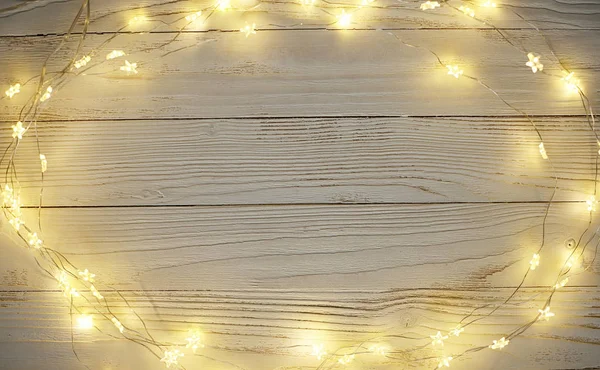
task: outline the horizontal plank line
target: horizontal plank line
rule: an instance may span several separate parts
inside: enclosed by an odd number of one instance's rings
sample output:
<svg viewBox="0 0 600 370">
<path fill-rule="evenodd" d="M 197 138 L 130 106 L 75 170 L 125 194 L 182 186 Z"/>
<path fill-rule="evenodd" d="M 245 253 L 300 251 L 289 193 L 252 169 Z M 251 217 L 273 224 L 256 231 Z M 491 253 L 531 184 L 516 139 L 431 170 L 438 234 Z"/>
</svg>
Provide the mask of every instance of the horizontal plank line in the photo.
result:
<svg viewBox="0 0 600 370">
<path fill-rule="evenodd" d="M 201 121 L 214 120 L 278 120 L 301 119 L 375 119 L 398 118 L 409 118 L 424 119 L 431 118 L 450 119 L 471 118 L 500 119 L 524 118 L 524 115 L 315 115 L 313 116 L 238 116 L 216 117 L 168 117 L 146 118 L 112 118 L 66 119 L 57 120 L 55 119 L 39 119 L 35 121 L 39 123 L 74 122 L 122 122 L 135 121 L 139 122 L 150 121 L 176 121 L 197 120 Z M 585 118 L 590 116 L 583 114 L 559 114 L 555 115 L 549 114 L 528 114 L 528 118 Z M 13 123 L 13 121 L 0 119 L 0 123 Z"/>
<path fill-rule="evenodd" d="M 266 29 L 257 28 L 256 32 L 270 32 L 299 31 L 346 31 L 344 32 L 353 31 L 446 31 L 450 30 L 455 31 L 470 31 L 474 30 L 483 31 L 494 31 L 498 30 L 505 31 L 536 31 L 536 29 L 529 27 L 511 27 L 501 28 L 499 27 L 495 29 L 491 27 L 461 27 L 457 28 L 451 27 L 425 27 L 421 28 L 409 27 L 373 28 L 351 28 L 347 29 L 320 27 L 304 27 L 302 28 L 264 28 Z M 88 35 L 115 35 L 122 34 L 126 35 L 143 34 L 196 34 L 219 33 L 240 33 L 239 29 L 210 29 L 206 30 L 191 30 L 177 31 L 173 30 L 155 31 L 92 31 L 85 33 Z M 0 38 L 19 38 L 56 36 L 61 37 L 66 35 L 66 32 L 50 32 L 52 33 L 28 34 L 0 35 Z M 600 31 L 599 27 L 587 27 L 585 28 L 537 28 L 541 31 Z M 70 35 L 77 36 L 82 35 L 82 32 L 74 32 Z"/>
<path fill-rule="evenodd" d="M 550 201 L 537 200 L 533 201 L 459 201 L 437 202 L 352 202 L 328 203 L 324 202 L 304 203 L 255 203 L 249 204 L 245 203 L 241 204 L 234 203 L 228 204 L 148 204 L 122 205 L 43 205 L 41 209 L 90 209 L 113 208 L 180 208 L 225 207 L 285 207 L 308 206 L 330 206 L 334 207 L 343 206 L 365 206 L 372 205 L 383 206 L 406 205 L 457 205 L 480 204 L 548 204 Z M 586 200 L 575 201 L 573 200 L 563 200 L 559 201 L 552 201 L 551 204 L 574 204 L 585 203 Z M 38 209 L 38 206 L 23 205 L 21 209 Z"/>
<path fill-rule="evenodd" d="M 118 289 L 119 292 L 136 293 L 142 292 L 151 293 L 187 292 L 212 293 L 269 293 L 273 292 L 294 294 L 299 293 L 313 293 L 318 294 L 333 293 L 342 294 L 357 293 L 380 294 L 421 291 L 439 291 L 472 292 L 491 291 L 497 289 L 515 289 L 517 286 L 495 286 L 491 287 L 484 287 L 475 289 L 471 288 L 437 288 L 429 287 L 409 288 L 378 290 L 349 290 L 345 289 L 337 290 L 322 290 L 306 289 L 307 290 L 290 289 L 195 289 Z M 42 289 L 6 290 L 0 289 L 0 294 L 7 293 L 63 293 L 63 291 L 58 289 Z M 570 285 L 560 290 L 564 292 L 577 288 L 598 288 L 598 285 Z M 535 285 L 527 286 L 523 285 L 520 289 L 548 289 L 548 285 Z M 109 294 L 115 293 L 115 291 L 106 290 L 104 293 Z"/>
</svg>

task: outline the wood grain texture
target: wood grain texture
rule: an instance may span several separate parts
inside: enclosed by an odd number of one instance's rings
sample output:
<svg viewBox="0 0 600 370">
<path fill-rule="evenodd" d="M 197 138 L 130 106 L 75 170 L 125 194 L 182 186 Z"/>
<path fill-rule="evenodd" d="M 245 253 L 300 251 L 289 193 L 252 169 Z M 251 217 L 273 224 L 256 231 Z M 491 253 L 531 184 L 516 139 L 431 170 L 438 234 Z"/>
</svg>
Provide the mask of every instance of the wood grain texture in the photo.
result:
<svg viewBox="0 0 600 370">
<path fill-rule="evenodd" d="M 54 92 L 51 102 L 41 109 L 39 118 L 45 120 L 193 118 L 202 117 L 358 115 L 435 116 L 443 115 L 476 116 L 521 115 L 505 105 L 493 94 L 474 81 L 464 78 L 456 80 L 428 52 L 404 46 L 385 31 L 286 31 L 277 33 L 261 32 L 249 39 L 238 33 L 185 34 L 161 52 L 132 54 L 125 58 L 139 63 L 139 74 L 128 76 L 118 68 L 124 62 L 118 59 L 91 70 Z M 525 65 L 527 57 L 504 41 L 492 30 L 448 30 L 442 31 L 407 30 L 393 32 L 408 42 L 429 47 L 447 63 L 461 65 L 467 74 L 479 77 L 517 107 L 532 115 L 585 115 L 578 95 L 566 91 L 557 65 L 543 39 L 534 31 L 509 31 L 516 42 L 547 57 L 545 72 L 560 76 L 554 78 L 532 73 Z M 594 106 L 598 103 L 596 75 L 599 67 L 600 31 L 546 31 L 554 48 L 566 66 L 577 73 Z M 60 37 L 0 38 L 0 53 L 7 56 L 0 61 L 0 69 L 5 71 L 0 79 L 0 84 L 26 80 L 38 73 L 43 61 L 58 43 Z M 160 46 L 172 38 L 172 34 L 119 35 L 105 50 L 122 49 L 127 51 Z M 34 84 L 29 84 L 16 99 L 0 101 L 7 121 L 15 120 Z M 95 35 L 89 37 L 88 48 L 93 48 L 109 36 Z M 62 68 L 66 50 L 56 55 Z M 54 61 L 48 70 L 56 70 L 58 65 Z M 164 53 L 180 50 L 161 58 Z"/>
<path fill-rule="evenodd" d="M 290 29 L 335 28 L 334 22 L 341 6 L 351 10 L 356 8 L 357 1 L 323 2 L 317 1 L 313 7 L 302 6 L 299 1 L 278 1 L 232 0 L 231 4 L 238 10 L 217 13 L 205 22 L 197 22 L 185 29 L 192 30 L 237 30 L 246 22 L 255 22 L 260 29 Z M 533 29 L 532 23 L 543 29 L 599 29 L 597 20 L 600 13 L 600 4 L 597 0 L 584 2 L 575 0 L 562 1 L 550 0 L 536 0 L 524 2 L 515 0 L 499 2 L 500 9 L 487 9 L 475 6 L 478 17 L 491 22 L 499 28 L 522 28 Z M 116 0 L 104 0 L 92 3 L 92 20 L 89 28 L 91 32 L 113 32 L 126 25 L 131 18 L 142 15 L 148 18 L 148 22 L 124 29 L 123 31 L 169 31 L 185 25 L 185 21 L 180 21 L 169 26 L 159 23 L 157 19 L 172 22 L 196 11 L 213 5 L 216 1 L 180 1 L 143 0 L 133 3 Z M 409 28 L 413 29 L 430 28 L 491 28 L 483 24 L 447 6 L 431 11 L 423 11 L 418 8 L 423 1 L 408 1 L 378 0 L 369 8 L 361 9 L 354 14 L 352 26 L 358 28 Z M 4 0 L 0 9 L 0 35 L 22 35 L 64 33 L 71 24 L 73 16 L 81 4 L 81 0 L 42 0 L 34 1 Z M 462 2 L 450 1 L 457 8 Z M 522 16 L 526 21 L 520 18 L 515 12 Z"/>
<path fill-rule="evenodd" d="M 541 240 L 541 221 L 554 184 L 548 162 L 541 159 L 530 123 L 473 80 L 450 78 L 429 52 L 401 45 L 388 31 L 410 43 L 433 49 L 445 63 L 460 65 L 468 75 L 479 77 L 508 101 L 529 114 L 540 129 L 558 175 L 558 193 L 550 212 L 542 263 L 513 302 L 445 346 L 448 355 L 491 342 L 534 317 L 554 274 L 569 253 L 566 242 L 584 231 L 587 219 L 585 200 L 592 193 L 597 145 L 589 129 L 578 96 L 565 94 L 553 50 L 565 67 L 576 72 L 595 109 L 598 104 L 600 57 L 599 0 L 506 0 L 495 10 L 476 9 L 479 17 L 493 22 L 522 49 L 541 54 L 547 76 L 532 73 L 525 65 L 527 55 L 508 45 L 497 32 L 447 7 L 429 13 L 418 10 L 419 2 L 376 1 L 374 8 L 357 11 L 352 26 L 361 30 L 335 30 L 336 6 L 321 3 L 330 14 L 289 2 L 233 3 L 244 10 L 217 14 L 204 24 L 196 24 L 163 51 L 131 52 L 164 44 L 175 36 L 174 29 L 153 20 L 172 21 L 211 3 L 206 1 L 92 1 L 91 33 L 82 52 L 88 53 L 137 14 L 151 20 L 127 29 L 92 59 L 102 61 L 105 52 L 118 48 L 128 52 L 126 59 L 139 63 L 139 75 L 127 76 L 118 70 L 123 60 L 102 64 L 57 89 L 40 113 L 39 133 L 43 152 L 48 156 L 42 224 L 43 241 L 99 275 L 98 285 L 110 301 L 118 301 L 108 286 L 118 288 L 161 341 L 182 342 L 191 326 L 204 330 L 208 346 L 197 355 L 183 358 L 187 369 L 239 370 L 314 370 L 319 362 L 308 355 L 312 344 L 323 342 L 329 350 L 378 336 L 405 334 L 424 339 L 413 341 L 390 336 L 380 342 L 401 349 L 424 343 L 438 330 L 447 331 L 475 306 L 499 303 L 513 292 Z M 68 303 L 4 221 L 0 231 L 0 370 L 92 368 L 102 370 L 161 369 L 165 366 L 138 346 L 94 332 L 75 332 L 74 345 L 81 362 L 73 354 Z M 487 351 L 455 360 L 452 369 L 598 369 L 600 337 L 599 261 L 591 244 L 583 259 L 590 269 L 578 275 L 551 301 L 555 319 L 535 325 L 501 352 Z M 68 27 L 81 0 L 2 1 L 0 8 L 0 86 L 33 78 Z M 39 188 L 39 159 L 29 131 L 17 162 L 25 204 L 35 207 Z M 30 82 L 14 100 L 0 99 L 1 145 L 7 145 L 10 127 L 33 88 Z M 434 362 L 393 364 L 374 356 L 363 356 L 347 370 L 431 369 Z M 118 303 L 115 312 L 129 328 L 141 329 L 128 307 Z M 69 43 L 50 63 L 49 72 L 59 70 L 75 43 Z M 247 39 L 236 31 L 246 22 L 256 22 L 260 32 Z M 429 347 L 415 352 L 416 357 L 440 356 Z M 35 225 L 37 209 L 25 209 L 25 219 Z M 99 328 L 115 334 L 111 325 L 97 320 Z M 533 26 L 540 26 L 553 51 Z M 586 236 L 598 232 L 595 219 Z M 519 19 L 514 10 L 533 23 Z"/>
<path fill-rule="evenodd" d="M 449 291 L 432 289 L 382 290 L 295 290 L 127 291 L 123 293 L 136 312 L 145 317 L 150 330 L 166 340 L 180 341 L 190 327 L 202 327 L 208 347 L 203 349 L 194 358 L 187 355 L 182 362 L 189 369 L 235 369 L 230 365 L 216 362 L 202 356 L 236 361 L 246 368 L 286 368 L 291 362 L 307 369 L 317 367 L 318 361 L 309 354 L 313 343 L 322 342 L 330 349 L 387 334 L 400 334 L 427 339 L 411 340 L 388 337 L 373 341 L 402 348 L 427 342 L 432 331 L 449 329 L 475 306 L 497 302 L 511 293 L 509 288 L 471 289 Z M 598 290 L 594 287 L 570 287 L 556 295 L 552 309 L 559 315 L 550 322 L 534 326 L 525 336 L 516 339 L 501 353 L 489 352 L 455 360 L 452 366 L 457 369 L 477 368 L 482 369 L 514 368 L 516 364 L 522 369 L 587 369 L 595 367 L 599 325 Z M 10 340 L 1 341 L 0 369 L 22 370 L 34 368 L 43 361 L 47 369 L 84 367 L 74 358 L 71 347 L 69 312 L 60 293 L 55 291 L 2 291 L 0 295 L 0 329 Z M 164 367 L 144 350 L 124 341 L 111 340 L 96 333 L 76 332 L 75 347 L 83 363 L 101 368 L 131 368 L 160 369 Z M 480 321 L 460 337 L 447 341 L 446 351 L 457 351 L 490 342 L 531 317 L 541 303 L 540 288 L 527 288 L 515 298 L 515 304 L 499 310 L 497 319 Z M 361 363 L 350 368 L 398 369 L 376 356 L 362 356 Z M 142 329 L 127 307 L 120 305 L 113 310 L 127 327 Z M 433 368 L 431 360 L 417 364 L 405 363 L 404 368 Z M 416 357 L 433 355 L 429 348 L 415 353 Z M 98 326 L 102 331 L 113 332 L 110 326 L 100 322 Z M 29 351 L 29 356 L 17 356 L 21 351 Z M 117 298 L 108 292 L 108 300 Z"/>
<path fill-rule="evenodd" d="M 43 204 L 49 206 L 186 205 L 336 203 L 393 203 L 547 201 L 551 198 L 555 182 L 549 162 L 542 159 L 538 151 L 539 140 L 528 121 L 515 118 L 370 118 L 199 120 L 48 122 L 41 123 L 38 130 L 42 151 L 51 163 L 45 176 Z M 593 192 L 596 141 L 583 117 L 574 118 L 536 118 L 559 179 L 555 200 L 585 201 Z M 30 206 L 38 205 L 40 188 L 39 161 L 35 140 L 21 143 L 21 155 L 16 163 L 23 189 L 22 200 Z M 4 135 L 0 146 L 9 145 L 9 135 Z"/>
<path fill-rule="evenodd" d="M 87 208 L 45 209 L 42 214 L 43 238 L 48 245 L 57 247 L 79 267 L 92 267 L 109 285 L 123 289 L 226 289 L 259 288 L 296 289 L 305 288 L 366 289 L 456 287 L 516 286 L 527 268 L 531 255 L 538 249 L 541 239 L 541 222 L 546 204 L 514 204 L 412 205 L 346 205 L 181 207 Z M 586 225 L 585 203 L 554 204 L 547 225 L 545 266 L 526 284 L 553 285 L 555 273 L 569 255 L 565 243 L 570 238 L 578 238 Z M 15 263 L 29 267 L 28 287 L 52 290 L 57 282 L 44 276 L 32 259 L 29 251 L 12 248 L 4 264 L 6 269 Z M 597 260 L 590 272 L 580 276 L 580 282 L 597 283 Z M 584 258 L 589 263 L 593 261 L 594 249 L 592 244 Z M 31 223 L 35 221 L 36 211 L 31 209 L 25 219 Z M 5 235 L 15 237 L 9 225 L 5 225 Z M 8 246 L 12 241 L 3 239 Z"/>
</svg>

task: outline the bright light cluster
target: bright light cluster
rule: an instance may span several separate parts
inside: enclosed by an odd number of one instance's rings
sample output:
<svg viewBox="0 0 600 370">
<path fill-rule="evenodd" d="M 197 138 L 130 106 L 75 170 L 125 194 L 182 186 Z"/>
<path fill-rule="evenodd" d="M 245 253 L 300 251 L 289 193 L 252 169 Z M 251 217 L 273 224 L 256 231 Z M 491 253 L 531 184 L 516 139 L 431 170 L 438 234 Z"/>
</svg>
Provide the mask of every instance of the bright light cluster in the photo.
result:
<svg viewBox="0 0 600 370">
<path fill-rule="evenodd" d="M 451 75 L 458 79 L 462 74 L 463 76 L 463 70 L 458 67 L 460 66 L 456 65 L 446 65 L 446 66 L 448 70 L 448 75 Z"/>
<path fill-rule="evenodd" d="M 121 66 L 119 70 L 127 72 L 127 74 L 136 74 L 138 73 L 137 68 L 137 63 L 130 63 L 129 61 L 125 60 L 125 65 Z"/>
<path fill-rule="evenodd" d="M 471 17 L 475 17 L 475 11 L 472 9 L 468 7 L 464 6 L 460 6 L 459 9 L 461 11 L 466 15 L 470 16 Z"/>
<path fill-rule="evenodd" d="M 423 10 L 432 10 L 436 8 L 440 7 L 440 6 L 439 2 L 435 1 L 426 1 L 420 5 L 420 9 Z"/>
<path fill-rule="evenodd" d="M 188 336 L 185 341 L 189 342 L 186 344 L 186 348 L 191 348 L 194 353 L 195 353 L 198 348 L 204 348 L 204 344 L 202 343 L 202 339 L 200 331 L 192 330 L 188 332 Z"/>
<path fill-rule="evenodd" d="M 527 56 L 529 60 L 525 65 L 531 68 L 533 73 L 536 73 L 539 69 L 539 71 L 543 71 L 544 66 L 540 61 L 540 56 L 532 53 L 528 53 Z"/>
<path fill-rule="evenodd" d="M 45 93 L 40 97 L 40 102 L 43 102 L 47 100 L 51 97 L 53 90 L 54 89 L 50 86 L 48 86 Z"/>
<path fill-rule="evenodd" d="M 184 355 L 181 351 L 177 349 L 172 349 L 174 350 L 168 350 L 164 352 L 164 356 L 160 361 L 165 363 L 166 367 L 169 368 L 173 365 L 178 367 L 178 360 L 180 357 L 184 357 Z"/>
<path fill-rule="evenodd" d="M 87 55 L 74 62 L 74 66 L 77 70 L 78 69 L 86 65 L 91 61 L 91 57 Z"/>
<path fill-rule="evenodd" d="M 186 16 L 185 19 L 186 21 L 191 22 L 195 21 L 197 19 L 201 16 L 202 12 L 203 11 L 199 11 L 192 14 Z"/>
<path fill-rule="evenodd" d="M 436 335 L 430 336 L 430 337 L 432 340 L 432 342 L 431 342 L 433 346 L 439 345 L 440 346 L 444 346 L 444 340 L 448 339 L 448 336 L 443 336 L 439 330 Z"/>
<path fill-rule="evenodd" d="M 246 38 L 250 35 L 252 34 L 256 34 L 256 29 L 255 31 L 256 24 L 254 23 L 251 25 L 247 24 L 242 28 L 240 30 L 241 33 L 244 33 Z"/>
<path fill-rule="evenodd" d="M 312 351 L 311 356 L 313 356 L 317 357 L 317 360 L 322 360 L 327 354 L 327 353 L 324 349 L 324 344 L 316 344 L 312 346 Z"/>
<path fill-rule="evenodd" d="M 493 340 L 493 342 L 490 346 L 489 344 L 489 348 L 494 349 L 502 349 L 508 345 L 510 341 L 504 338 L 503 336 L 500 340 Z"/>
<path fill-rule="evenodd" d="M 10 86 L 9 87 L 5 92 L 5 94 L 9 99 L 20 92 L 21 85 L 18 83 L 15 84 Z"/>
<path fill-rule="evenodd" d="M 530 270 L 535 270 L 540 264 L 540 255 L 536 253 L 535 253 L 529 263 L 530 265 Z"/>
<path fill-rule="evenodd" d="M 124 52 L 120 50 L 114 50 L 112 51 L 106 55 L 106 60 L 109 60 L 117 58 L 125 55 L 125 52 Z"/>
<path fill-rule="evenodd" d="M 450 367 L 450 361 L 452 361 L 453 357 L 449 356 L 447 357 L 442 357 L 438 359 L 438 364 L 437 368 Z"/>
</svg>

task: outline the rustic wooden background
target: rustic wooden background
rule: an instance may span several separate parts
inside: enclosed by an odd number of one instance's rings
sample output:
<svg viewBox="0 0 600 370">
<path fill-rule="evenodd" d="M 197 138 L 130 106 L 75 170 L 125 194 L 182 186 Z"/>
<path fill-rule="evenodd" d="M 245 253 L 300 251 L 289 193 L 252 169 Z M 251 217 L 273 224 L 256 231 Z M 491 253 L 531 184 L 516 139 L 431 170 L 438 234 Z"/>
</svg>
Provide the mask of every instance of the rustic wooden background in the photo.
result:
<svg viewBox="0 0 600 370">
<path fill-rule="evenodd" d="M 450 329 L 474 306 L 503 300 L 517 284 L 541 238 L 541 217 L 555 185 L 550 168 L 537 151 L 538 140 L 529 123 L 472 80 L 450 78 L 429 53 L 405 47 L 387 33 L 436 51 L 445 62 L 460 64 L 468 74 L 479 77 L 511 102 L 534 117 L 556 166 L 559 190 L 549 216 L 547 246 L 541 265 L 513 304 L 500 309 L 495 318 L 478 323 L 447 347 L 448 353 L 491 342 L 534 316 L 543 299 L 527 300 L 552 283 L 550 275 L 569 251 L 564 243 L 583 231 L 587 218 L 584 201 L 592 193 L 596 147 L 578 97 L 566 93 L 559 80 L 528 71 L 525 56 L 502 40 L 497 32 L 448 8 L 422 13 L 417 1 L 381 0 L 355 14 L 354 30 L 333 30 L 331 15 L 290 2 L 233 3 L 247 11 L 218 14 L 161 51 L 131 53 L 126 59 L 140 63 L 139 74 L 130 77 L 117 70 L 122 60 L 77 78 L 56 93 L 40 116 L 39 132 L 42 148 L 49 160 L 42 217 L 45 240 L 81 266 L 91 268 L 104 282 L 121 290 L 159 338 L 181 341 L 189 327 L 200 327 L 209 346 L 195 357 L 182 360 L 188 369 L 237 369 L 225 360 L 251 370 L 318 366 L 308 345 L 322 341 L 329 349 L 382 334 L 428 335 Z M 68 303 L 36 265 L 29 251 L 18 246 L 13 232 L 3 224 L 0 265 L 0 369 L 84 369 L 72 352 Z M 558 315 L 548 323 L 537 324 L 501 352 L 486 351 L 452 362 L 455 369 L 595 369 L 600 367 L 599 262 L 556 296 L 551 309 Z M 500 2 L 504 8 L 477 11 L 526 49 L 542 54 L 548 73 L 561 71 L 541 35 L 509 10 L 533 21 L 548 38 L 561 61 L 578 75 L 594 107 L 598 107 L 600 80 L 600 0 L 509 0 Z M 36 75 L 45 57 L 58 45 L 81 0 L 0 1 L 0 87 Z M 170 20 L 209 5 L 208 1 L 92 1 L 92 21 L 85 51 L 97 46 L 136 14 Z M 135 344 L 75 331 L 75 347 L 83 363 L 93 369 L 160 369 L 164 366 Z M 148 21 L 117 37 L 107 49 L 137 50 L 156 46 L 174 37 L 173 29 Z M 32 140 L 23 142 L 18 163 L 26 203 L 35 209 L 39 187 L 37 151 Z M 8 145 L 11 126 L 30 89 L 12 100 L 0 100 L 3 125 L 0 145 Z M 348 369 L 432 368 L 432 363 L 391 365 L 382 359 L 362 358 Z M 262 30 L 247 39 L 235 31 L 248 21 Z M 394 340 L 391 344 L 400 348 L 427 342 Z M 340 7 L 321 3 L 334 15 Z M 121 305 L 116 311 L 126 316 L 129 310 Z M 26 215 L 34 221 L 36 209 Z"/>
</svg>

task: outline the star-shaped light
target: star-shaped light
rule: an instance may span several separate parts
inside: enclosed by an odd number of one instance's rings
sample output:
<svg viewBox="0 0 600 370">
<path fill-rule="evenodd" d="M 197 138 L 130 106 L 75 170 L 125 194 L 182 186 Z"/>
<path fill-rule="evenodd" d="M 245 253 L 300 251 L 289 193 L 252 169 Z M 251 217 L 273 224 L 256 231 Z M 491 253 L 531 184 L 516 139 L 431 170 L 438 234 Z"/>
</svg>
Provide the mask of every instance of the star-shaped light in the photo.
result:
<svg viewBox="0 0 600 370">
<path fill-rule="evenodd" d="M 444 346 L 444 340 L 448 339 L 448 336 L 443 336 L 439 330 L 436 335 L 430 336 L 430 337 L 432 340 L 432 345 L 435 346 L 437 345 Z"/>
<path fill-rule="evenodd" d="M 83 57 L 75 62 L 74 61 L 74 66 L 77 70 L 78 69 L 86 65 L 87 65 L 87 63 L 91 61 L 91 57 L 86 55 L 86 56 Z"/>
<path fill-rule="evenodd" d="M 444 367 L 450 367 L 450 361 L 452 361 L 453 357 L 449 356 L 447 357 L 442 357 L 438 359 L 438 365 L 437 367 L 438 369 Z"/>
<path fill-rule="evenodd" d="M 50 86 L 49 85 L 45 92 L 40 98 L 40 102 L 43 102 L 49 99 L 50 98 L 53 91 L 53 88 Z"/>
<path fill-rule="evenodd" d="M 8 90 L 5 91 L 5 94 L 9 99 L 20 92 L 21 85 L 18 83 L 16 83 L 16 84 L 9 86 Z"/>
<path fill-rule="evenodd" d="M 323 357 L 327 355 L 327 353 L 324 349 L 324 344 L 316 344 L 312 346 L 312 351 L 311 356 L 316 356 L 318 360 L 322 360 Z"/>
<path fill-rule="evenodd" d="M 532 69 L 533 73 L 535 73 L 539 70 L 540 71 L 542 71 L 544 66 L 543 65 L 540 61 L 540 56 L 532 53 L 528 53 L 527 56 L 529 60 L 526 64 L 526 66 L 530 67 Z"/>
<path fill-rule="evenodd" d="M 353 361 L 353 360 L 355 356 L 354 354 L 350 354 L 350 355 L 347 354 L 338 359 L 338 363 L 343 364 L 341 365 L 346 365 Z"/>
<path fill-rule="evenodd" d="M 379 345 L 373 345 L 369 347 L 369 351 L 377 355 L 385 356 L 387 350 L 385 346 Z"/>
<path fill-rule="evenodd" d="M 202 12 L 203 11 L 198 11 L 198 12 L 188 15 L 185 17 L 186 21 L 191 22 L 195 21 L 197 18 L 201 16 Z"/>
<path fill-rule="evenodd" d="M 120 50 L 114 50 L 112 51 L 106 55 L 106 60 L 109 60 L 117 58 L 125 55 L 125 52 L 124 52 Z"/>
<path fill-rule="evenodd" d="M 115 317 L 112 317 L 111 320 L 115 326 L 120 332 L 121 333 L 123 333 L 125 328 L 124 327 L 120 321 Z"/>
<path fill-rule="evenodd" d="M 137 63 L 131 63 L 126 60 L 125 61 L 125 65 L 120 67 L 120 70 L 123 71 L 127 72 L 129 74 L 134 73 L 132 74 L 137 74 Z"/>
<path fill-rule="evenodd" d="M 539 314 L 538 320 L 549 321 L 550 318 L 555 316 L 555 314 L 551 312 L 550 311 L 550 306 L 546 306 L 542 311 L 542 309 L 538 310 Z"/>
<path fill-rule="evenodd" d="M 461 11 L 466 15 L 471 16 L 469 17 L 474 17 L 475 15 L 475 14 L 474 10 L 468 7 L 464 6 L 460 6 L 459 9 Z"/>
<path fill-rule="evenodd" d="M 456 65 L 446 65 L 446 66 L 448 69 L 448 75 L 451 75 L 458 79 L 463 73 L 463 70 L 461 69 Z"/>
<path fill-rule="evenodd" d="M 242 29 L 241 27 L 240 32 L 244 33 L 246 37 L 246 38 L 251 34 L 256 34 L 256 32 L 255 28 L 256 24 L 254 22 L 252 25 L 246 24 Z"/>
<path fill-rule="evenodd" d="M 565 286 L 568 282 L 568 277 L 566 277 L 566 278 L 562 280 L 554 285 L 554 289 L 559 289 Z"/>
<path fill-rule="evenodd" d="M 594 195 L 590 196 L 586 202 L 587 206 L 587 210 L 591 212 L 594 211 L 596 211 L 596 207 L 598 202 L 595 197 Z"/>
<path fill-rule="evenodd" d="M 195 353 L 198 348 L 204 348 L 204 343 L 203 345 L 201 341 L 202 339 L 201 334 L 199 331 L 195 330 L 190 330 L 186 339 L 188 343 L 186 344 L 186 348 L 191 348 L 194 353 Z"/>
<path fill-rule="evenodd" d="M 530 270 L 534 270 L 539 266 L 540 262 L 540 255 L 536 253 L 534 254 L 533 254 L 532 258 L 529 263 L 530 265 Z"/>
<path fill-rule="evenodd" d="M 231 8 L 231 5 L 230 0 L 219 0 L 216 6 L 218 10 L 223 11 L 227 10 Z"/>
<path fill-rule="evenodd" d="M 439 2 L 435 1 L 426 1 L 420 5 L 420 9 L 423 10 L 432 10 L 440 6 Z"/>
<path fill-rule="evenodd" d="M 9 224 L 17 231 L 19 231 L 22 224 L 23 226 L 24 222 L 18 217 L 14 217 L 9 220 Z"/>
<path fill-rule="evenodd" d="M 336 16 L 338 20 L 337 22 L 340 27 L 345 28 L 349 27 L 351 23 L 352 14 L 350 13 L 346 13 L 344 9 L 343 8 L 341 14 Z"/>
<path fill-rule="evenodd" d="M 39 155 L 41 167 L 41 172 L 43 173 L 47 171 L 47 167 L 48 163 L 46 156 L 43 154 L 41 154 Z"/>
<path fill-rule="evenodd" d="M 463 332 L 464 332 L 465 329 L 459 325 L 458 326 L 450 331 L 449 334 L 457 337 Z"/>
<path fill-rule="evenodd" d="M 82 277 L 84 281 L 93 282 L 96 275 L 88 271 L 88 269 L 83 270 L 85 271 L 79 271 L 78 274 Z"/>
<path fill-rule="evenodd" d="M 548 159 L 548 156 L 544 146 L 544 143 L 542 142 L 538 145 L 539 151 L 543 159 Z"/>
<path fill-rule="evenodd" d="M 489 345 L 489 348 L 494 349 L 501 349 L 508 345 L 509 341 L 510 340 L 505 339 L 505 337 L 503 337 L 499 340 L 493 340 L 493 344 Z"/>
<path fill-rule="evenodd" d="M 575 78 L 574 77 L 575 72 L 571 72 L 567 74 L 562 78 L 565 81 L 567 89 L 571 92 L 578 92 L 579 90 L 579 80 Z"/>
<path fill-rule="evenodd" d="M 39 249 L 42 247 L 43 243 L 43 241 L 38 237 L 37 233 L 33 232 L 34 233 L 29 233 L 28 236 L 27 241 L 28 239 L 28 244 L 32 247 Z"/>
<path fill-rule="evenodd" d="M 11 127 L 13 131 L 12 136 L 13 138 L 17 138 L 22 141 L 23 135 L 26 131 L 27 130 L 23 127 L 23 123 L 20 121 L 19 120 L 16 124 L 11 126 Z"/>
<path fill-rule="evenodd" d="M 184 355 L 181 351 L 177 349 L 172 349 L 174 350 L 168 350 L 164 352 L 164 356 L 160 361 L 165 363 L 165 364 L 168 369 L 172 365 L 178 366 L 178 359 L 179 357 L 183 357 Z"/>
<path fill-rule="evenodd" d="M 102 300 L 104 298 L 95 287 L 92 283 L 90 286 L 90 291 L 91 291 L 93 296 L 97 298 L 98 300 Z"/>
<path fill-rule="evenodd" d="M 494 8 L 498 5 L 494 2 L 489 0 L 481 4 L 482 7 L 489 7 Z"/>
</svg>

